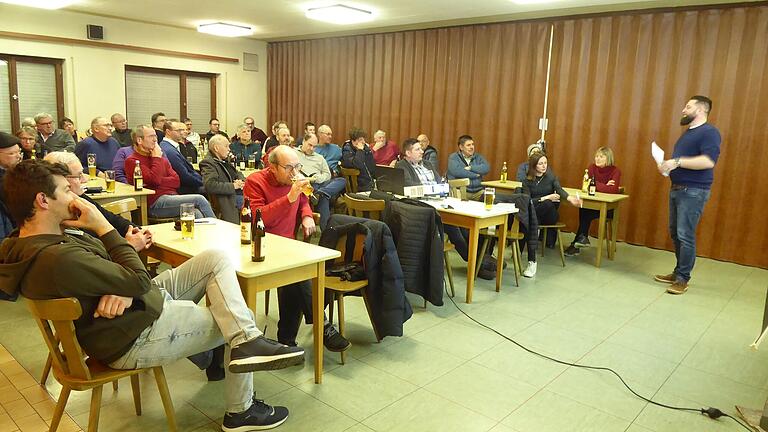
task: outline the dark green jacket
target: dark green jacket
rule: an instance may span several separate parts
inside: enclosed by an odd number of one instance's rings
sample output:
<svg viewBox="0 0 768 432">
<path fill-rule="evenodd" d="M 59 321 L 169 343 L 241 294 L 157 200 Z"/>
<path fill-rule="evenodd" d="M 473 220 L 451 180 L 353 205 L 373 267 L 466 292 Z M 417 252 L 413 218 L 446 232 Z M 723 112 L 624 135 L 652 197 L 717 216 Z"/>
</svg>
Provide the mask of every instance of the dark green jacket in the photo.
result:
<svg viewBox="0 0 768 432">
<path fill-rule="evenodd" d="M 96 359 L 105 363 L 115 361 L 128 351 L 137 337 L 159 317 L 163 306 L 163 298 L 158 288 L 152 284 L 150 277 L 134 248 L 114 230 L 97 239 L 87 234 L 47 234 L 19 238 L 17 229 L 0 246 L 0 289 L 9 294 L 19 292 L 29 299 L 49 299 L 75 297 L 79 300 L 83 311 L 82 315 L 75 323 L 77 337 L 85 352 Z M 92 318 L 101 296 L 109 294 L 134 298 L 132 307 L 115 319 Z"/>
</svg>

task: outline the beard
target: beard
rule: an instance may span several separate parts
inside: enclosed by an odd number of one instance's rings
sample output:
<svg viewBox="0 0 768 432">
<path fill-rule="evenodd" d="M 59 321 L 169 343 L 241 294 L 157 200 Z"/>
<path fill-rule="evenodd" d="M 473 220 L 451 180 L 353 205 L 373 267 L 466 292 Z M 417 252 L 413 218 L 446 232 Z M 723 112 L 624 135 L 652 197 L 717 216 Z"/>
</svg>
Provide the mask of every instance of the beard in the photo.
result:
<svg viewBox="0 0 768 432">
<path fill-rule="evenodd" d="M 680 120 L 680 125 L 683 126 L 690 124 L 694 119 L 694 117 L 689 115 L 684 115 Z"/>
</svg>

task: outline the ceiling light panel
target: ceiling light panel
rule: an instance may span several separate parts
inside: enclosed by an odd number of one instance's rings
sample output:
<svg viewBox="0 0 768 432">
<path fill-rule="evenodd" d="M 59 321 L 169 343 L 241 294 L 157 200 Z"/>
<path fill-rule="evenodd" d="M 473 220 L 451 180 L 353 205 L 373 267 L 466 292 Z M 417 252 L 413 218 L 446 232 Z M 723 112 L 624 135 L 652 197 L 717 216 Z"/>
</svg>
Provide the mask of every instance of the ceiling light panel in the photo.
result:
<svg viewBox="0 0 768 432">
<path fill-rule="evenodd" d="M 198 32 L 206 33 L 219 36 L 228 37 L 236 37 L 249 36 L 253 34 L 253 28 L 249 26 L 245 25 L 216 22 L 214 23 L 198 24 Z"/>
<path fill-rule="evenodd" d="M 324 22 L 343 25 L 373 21 L 374 17 L 374 11 L 342 4 L 328 5 L 330 6 L 313 7 L 306 10 L 306 17 L 312 19 Z"/>
<path fill-rule="evenodd" d="M 58 9 L 66 7 L 76 3 L 76 0 L 0 0 L 0 3 L 4 3 L 16 5 L 45 9 Z"/>
</svg>

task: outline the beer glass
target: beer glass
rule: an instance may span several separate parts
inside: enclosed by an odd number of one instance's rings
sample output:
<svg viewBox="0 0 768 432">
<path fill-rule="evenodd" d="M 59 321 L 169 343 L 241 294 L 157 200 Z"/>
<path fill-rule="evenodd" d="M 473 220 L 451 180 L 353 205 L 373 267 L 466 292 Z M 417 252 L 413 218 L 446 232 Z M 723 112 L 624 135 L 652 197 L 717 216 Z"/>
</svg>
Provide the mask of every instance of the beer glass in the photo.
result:
<svg viewBox="0 0 768 432">
<path fill-rule="evenodd" d="M 87 156 L 87 163 L 90 177 L 96 177 L 96 154 L 92 153 L 88 153 Z"/>
<path fill-rule="evenodd" d="M 113 170 L 106 170 L 105 172 L 106 190 L 107 193 L 114 193 L 115 191 L 115 171 Z"/>
<path fill-rule="evenodd" d="M 312 183 L 308 183 L 302 188 L 302 192 L 308 197 L 312 195 L 314 191 L 313 186 L 310 184 Z M 300 173 L 298 173 L 292 178 L 293 182 L 306 179 L 306 177 Z"/>
<path fill-rule="evenodd" d="M 493 204 L 495 199 L 495 188 L 490 187 L 486 187 L 483 194 L 484 198 L 485 209 L 487 210 L 491 210 Z"/>
<path fill-rule="evenodd" d="M 247 165 L 248 169 L 256 169 L 256 155 L 253 155 L 253 154 L 248 157 L 248 161 Z"/>
<path fill-rule="evenodd" d="M 187 203 L 180 205 L 180 213 L 181 227 L 182 239 L 194 239 L 194 230 L 195 208 L 194 204 Z"/>
</svg>

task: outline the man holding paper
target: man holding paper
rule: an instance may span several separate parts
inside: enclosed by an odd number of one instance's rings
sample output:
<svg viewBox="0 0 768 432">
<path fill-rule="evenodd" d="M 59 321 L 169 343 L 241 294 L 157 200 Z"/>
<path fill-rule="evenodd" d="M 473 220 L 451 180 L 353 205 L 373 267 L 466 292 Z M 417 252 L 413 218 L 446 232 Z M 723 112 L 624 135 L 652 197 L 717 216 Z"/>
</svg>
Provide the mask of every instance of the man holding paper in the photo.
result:
<svg viewBox="0 0 768 432">
<path fill-rule="evenodd" d="M 717 128 L 706 122 L 713 103 L 707 96 L 692 96 L 683 109 L 680 124 L 689 127 L 676 142 L 671 159 L 658 163 L 659 173 L 670 176 L 671 186 L 669 204 L 669 222 L 670 234 L 675 246 L 676 266 L 672 274 L 664 275 L 655 275 L 655 281 L 672 284 L 666 291 L 671 294 L 684 294 L 687 290 L 696 255 L 696 229 L 702 214 L 704 206 L 710 195 L 710 188 L 713 181 L 713 170 L 720 153 L 721 136 Z"/>
</svg>

